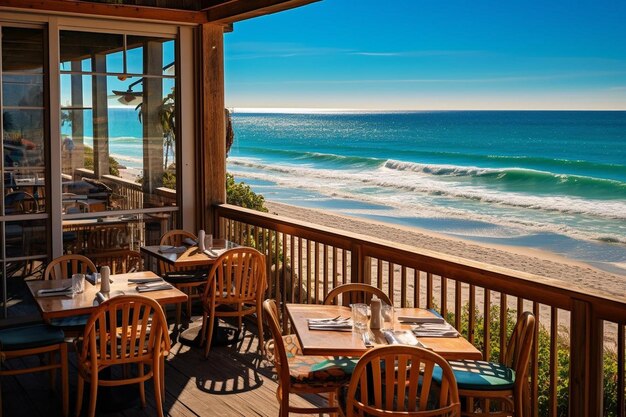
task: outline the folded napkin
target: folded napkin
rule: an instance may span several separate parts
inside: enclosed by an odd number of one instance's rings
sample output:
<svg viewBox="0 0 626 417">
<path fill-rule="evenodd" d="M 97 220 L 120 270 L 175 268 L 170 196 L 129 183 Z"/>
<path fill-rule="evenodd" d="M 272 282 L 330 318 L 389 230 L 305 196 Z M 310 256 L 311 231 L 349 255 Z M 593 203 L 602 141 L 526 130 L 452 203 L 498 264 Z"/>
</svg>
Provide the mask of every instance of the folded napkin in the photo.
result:
<svg viewBox="0 0 626 417">
<path fill-rule="evenodd" d="M 37 291 L 37 296 L 40 297 L 48 297 L 66 295 L 72 295 L 72 286 L 68 286 L 66 287 L 55 288 L 45 289 L 41 289 Z"/>
<path fill-rule="evenodd" d="M 203 251 L 206 255 L 212 258 L 216 258 L 226 251 L 226 249 L 218 249 L 220 250 L 212 249 L 207 249 Z"/>
<path fill-rule="evenodd" d="M 419 346 L 421 345 L 415 336 L 409 331 L 398 331 L 388 330 L 383 332 L 383 334 L 389 345 L 390 344 L 399 344 L 415 346 Z"/>
<path fill-rule="evenodd" d="M 343 319 L 308 319 L 308 325 L 310 330 L 322 330 L 345 331 L 352 331 L 353 323 L 351 319 Z"/>
<path fill-rule="evenodd" d="M 158 251 L 161 253 L 184 253 L 187 249 L 188 248 L 184 246 L 180 246 L 160 245 Z"/>
<path fill-rule="evenodd" d="M 157 282 L 162 283 L 163 281 L 164 280 L 160 277 L 145 277 L 143 278 L 129 278 L 128 281 L 129 284 L 145 284 Z"/>
<path fill-rule="evenodd" d="M 136 290 L 139 292 L 146 292 L 153 291 L 166 290 L 174 288 L 172 285 L 166 282 L 156 282 L 152 283 L 148 283 L 140 285 L 137 285 Z"/>
<path fill-rule="evenodd" d="M 459 337 L 459 334 L 457 330 L 447 322 L 442 323 L 444 324 L 430 323 L 423 323 L 416 326 L 413 326 L 412 330 L 416 337 Z"/>
<path fill-rule="evenodd" d="M 112 291 L 108 293 L 97 292 L 96 295 L 93 305 L 97 306 L 98 305 L 109 299 L 118 296 L 126 294 L 122 291 L 116 290 L 118 291 Z"/>
<path fill-rule="evenodd" d="M 398 321 L 408 323 L 413 323 L 417 324 L 426 323 L 430 323 L 441 324 L 446 323 L 444 319 L 440 317 L 436 317 L 432 316 L 428 317 L 408 316 L 403 316 L 398 316 Z"/>
</svg>

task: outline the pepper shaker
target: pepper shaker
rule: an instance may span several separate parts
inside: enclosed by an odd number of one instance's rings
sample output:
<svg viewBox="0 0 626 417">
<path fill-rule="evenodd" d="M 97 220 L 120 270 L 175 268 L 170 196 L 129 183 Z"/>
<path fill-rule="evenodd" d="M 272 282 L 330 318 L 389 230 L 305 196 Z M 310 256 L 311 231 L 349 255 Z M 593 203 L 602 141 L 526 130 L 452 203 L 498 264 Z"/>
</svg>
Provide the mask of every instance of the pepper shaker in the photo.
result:
<svg viewBox="0 0 626 417">
<path fill-rule="evenodd" d="M 108 266 L 102 266 L 100 270 L 101 279 L 101 283 L 100 292 L 105 293 L 111 292 L 110 291 L 110 267 Z"/>
<path fill-rule="evenodd" d="M 205 231 L 201 229 L 198 233 L 198 248 L 200 252 L 204 252 L 205 250 Z"/>
<path fill-rule="evenodd" d="M 371 313 L 370 326 L 371 329 L 381 329 L 381 301 L 375 294 L 371 300 L 370 309 Z"/>
</svg>

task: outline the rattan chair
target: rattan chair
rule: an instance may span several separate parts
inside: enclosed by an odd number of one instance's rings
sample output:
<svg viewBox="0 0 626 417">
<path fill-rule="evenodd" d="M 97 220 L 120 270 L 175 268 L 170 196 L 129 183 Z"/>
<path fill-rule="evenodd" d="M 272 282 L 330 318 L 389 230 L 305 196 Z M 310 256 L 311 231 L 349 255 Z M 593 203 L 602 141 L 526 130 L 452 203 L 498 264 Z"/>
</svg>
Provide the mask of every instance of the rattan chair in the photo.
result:
<svg viewBox="0 0 626 417">
<path fill-rule="evenodd" d="M 460 402 L 454 375 L 451 368 L 444 358 L 433 352 L 417 347 L 402 345 L 390 345 L 372 349 L 365 353 L 357 363 L 350 382 L 341 399 L 341 412 L 345 417 L 362 416 L 391 416 L 395 415 L 433 417 L 457 417 L 460 412 Z M 434 383 L 432 376 L 437 368 L 440 372 L 441 377 L 438 384 Z"/>
<path fill-rule="evenodd" d="M 528 374 L 529 360 L 535 332 L 535 316 L 529 312 L 524 312 L 519 317 L 505 351 L 504 363 L 495 363 L 483 361 L 466 360 L 450 362 L 457 381 L 460 396 L 465 399 L 465 405 L 462 416 L 503 416 L 526 417 L 529 409 Z"/>
<path fill-rule="evenodd" d="M 68 355 L 67 347 L 63 330 L 46 324 L 35 324 L 0 330 L 0 377 L 47 371 L 50 372 L 52 389 L 54 390 L 56 378 L 56 370 L 59 369 L 61 373 L 62 415 L 67 417 L 69 413 Z M 21 366 L 10 369 L 4 369 L 4 362 L 13 359 L 36 355 L 41 356 L 48 353 L 48 364 L 37 361 L 35 365 L 26 368 L 22 367 L 29 361 L 21 361 Z M 58 361 L 54 358 L 58 351 L 59 357 Z"/>
<path fill-rule="evenodd" d="M 264 300 L 263 307 L 266 320 L 273 338 L 268 344 L 266 351 L 273 361 L 278 377 L 278 386 L 276 394 L 280 405 L 279 417 L 286 417 L 291 413 L 312 414 L 331 413 L 335 414 L 340 410 L 336 404 L 336 397 L 339 389 L 349 382 L 356 361 L 349 358 L 337 358 L 321 356 L 302 355 L 300 347 L 295 336 L 291 335 L 282 336 L 278 311 L 275 300 Z M 303 394 L 328 394 L 328 407 L 298 407 L 290 405 L 290 394 L 298 395 Z"/>
<path fill-rule="evenodd" d="M 159 261 L 159 273 L 165 280 L 173 285 L 178 289 L 184 292 L 188 295 L 187 306 L 187 317 L 191 318 L 192 303 L 194 299 L 200 299 L 202 295 L 202 289 L 206 283 L 206 270 L 198 269 L 198 267 L 176 267 L 164 261 Z M 186 238 L 197 241 L 197 237 L 193 233 L 182 230 L 176 229 L 167 232 L 160 238 L 160 245 L 181 246 Z M 181 317 L 181 302 L 176 307 L 176 326 L 180 325 Z"/>
<path fill-rule="evenodd" d="M 102 303 L 94 310 L 86 324 L 82 340 L 77 341 L 78 373 L 76 416 L 80 415 L 82 404 L 84 384 L 86 380 L 90 382 L 90 399 L 88 416 L 95 417 L 98 386 L 110 387 L 133 384 L 139 384 L 141 404 L 144 408 L 146 404 L 144 382 L 150 379 L 154 381 L 155 406 L 159 417 L 163 417 L 164 379 L 164 360 L 171 348 L 166 319 L 162 307 L 155 301 L 147 297 L 136 295 L 124 295 L 112 298 Z M 133 365 L 138 366 L 138 375 L 116 379 L 101 379 L 101 371 L 116 365 Z"/>
<path fill-rule="evenodd" d="M 242 320 L 244 316 L 256 313 L 259 342 L 259 349 L 263 350 L 264 339 L 263 334 L 262 305 L 264 293 L 267 287 L 265 256 L 255 249 L 248 247 L 238 247 L 226 251 L 217 258 L 208 273 L 207 284 L 203 296 L 203 310 L 202 341 L 205 345 L 205 358 L 209 355 L 215 323 L 219 317 L 237 317 L 239 331 L 242 327 Z M 220 307 L 231 307 L 228 309 L 217 309 Z"/>
<path fill-rule="evenodd" d="M 372 285 L 360 283 L 350 283 L 346 284 L 343 284 L 336 287 L 328 293 L 324 300 L 325 305 L 333 304 L 336 298 L 341 295 L 342 297 L 342 305 L 347 305 L 358 302 L 363 303 L 369 303 L 373 295 L 375 295 L 383 302 L 389 305 L 392 305 L 390 298 L 380 289 Z"/>
<path fill-rule="evenodd" d="M 71 278 L 72 274 L 77 273 L 81 273 L 85 274 L 97 272 L 95 265 L 90 259 L 82 255 L 74 254 L 64 255 L 53 260 L 48 264 L 44 272 L 43 277 L 44 280 L 55 279 L 66 279 Z"/>
</svg>

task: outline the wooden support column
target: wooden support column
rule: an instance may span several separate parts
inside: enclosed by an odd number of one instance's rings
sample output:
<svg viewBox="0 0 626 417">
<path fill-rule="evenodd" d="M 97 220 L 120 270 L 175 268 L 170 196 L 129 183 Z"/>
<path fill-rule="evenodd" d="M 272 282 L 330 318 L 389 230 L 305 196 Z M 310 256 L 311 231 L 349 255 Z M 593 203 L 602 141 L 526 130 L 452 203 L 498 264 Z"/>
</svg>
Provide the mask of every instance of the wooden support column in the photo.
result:
<svg viewBox="0 0 626 417">
<path fill-rule="evenodd" d="M 78 168 L 84 168 L 84 128 L 83 75 L 79 73 L 82 71 L 82 63 L 79 59 L 71 62 L 71 71 L 74 72 L 70 75 L 71 83 L 71 105 L 70 116 L 72 132 L 71 141 L 64 145 L 63 150 L 63 172 L 71 175 Z"/>
<path fill-rule="evenodd" d="M 109 175 L 109 152 L 108 139 L 109 137 L 108 126 L 107 80 L 105 75 L 93 75 L 92 80 L 93 125 L 93 149 L 94 171 L 96 177 L 99 178 L 103 175 Z M 102 74 L 106 73 L 106 56 L 98 54 L 92 57 L 92 70 Z"/>
<path fill-rule="evenodd" d="M 143 77 L 142 119 L 143 123 L 143 154 L 144 178 L 143 182 L 144 200 L 144 207 L 152 206 L 156 189 L 163 185 L 163 173 L 164 149 L 163 128 L 160 122 L 160 111 L 162 106 L 163 96 L 162 78 L 158 77 L 162 75 L 163 55 L 161 42 L 145 42 L 143 49 L 146 74 L 158 76 L 156 77 Z"/>
<path fill-rule="evenodd" d="M 198 172 L 197 182 L 198 186 L 197 226 L 213 234 L 216 221 L 215 215 L 212 205 L 226 203 L 226 161 L 224 81 L 223 56 L 223 28 L 217 25 L 203 24 L 200 28 L 200 89 L 201 117 L 199 123 L 199 135 L 196 153 Z"/>
<path fill-rule="evenodd" d="M 603 321 L 597 318 L 590 304 L 584 301 L 574 300 L 572 306 L 570 327 L 571 331 L 570 338 L 570 382 L 569 405 L 570 416 L 574 417 L 593 416 L 602 416 L 603 402 L 602 394 L 603 388 Z"/>
</svg>

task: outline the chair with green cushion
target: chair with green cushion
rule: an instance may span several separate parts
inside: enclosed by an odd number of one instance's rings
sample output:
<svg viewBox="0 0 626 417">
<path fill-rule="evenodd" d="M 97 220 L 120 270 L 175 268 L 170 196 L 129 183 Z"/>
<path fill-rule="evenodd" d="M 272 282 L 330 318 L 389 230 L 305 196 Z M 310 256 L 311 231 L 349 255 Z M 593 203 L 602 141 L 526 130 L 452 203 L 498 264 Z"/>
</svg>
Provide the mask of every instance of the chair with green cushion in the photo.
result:
<svg viewBox="0 0 626 417">
<path fill-rule="evenodd" d="M 529 410 L 527 386 L 529 360 L 535 331 L 535 316 L 529 312 L 524 312 L 519 317 L 506 349 L 504 364 L 472 360 L 450 361 L 453 370 L 457 381 L 460 396 L 465 399 L 465 408 L 462 412 L 462 416 L 483 416 L 498 417 L 503 416 L 526 417 L 525 410 Z M 435 372 L 434 379 L 440 378 L 440 372 Z"/>
<path fill-rule="evenodd" d="M 76 254 L 69 254 L 56 258 L 49 263 L 44 271 L 43 280 L 70 279 L 74 273 L 91 274 L 97 272 L 95 265 L 90 259 L 82 255 Z M 90 315 L 80 315 L 78 316 L 63 318 L 57 318 L 50 320 L 50 325 L 61 327 L 65 331 L 68 336 L 79 336 Z"/>
<path fill-rule="evenodd" d="M 458 417 L 460 410 L 460 402 L 454 375 L 450 366 L 441 356 L 433 352 L 419 347 L 398 344 L 377 347 L 366 352 L 358 362 L 348 387 L 343 390 L 344 395 L 340 396 L 341 412 L 344 417 L 383 416 Z M 439 384 L 433 383 L 433 374 L 436 369 L 439 373 Z"/>
<path fill-rule="evenodd" d="M 69 396 L 68 373 L 67 345 L 64 340 L 65 336 L 62 330 L 46 324 L 36 324 L 34 325 L 22 326 L 0 330 L 0 353 L 3 365 L 0 369 L 0 376 L 9 376 L 35 372 L 50 371 L 51 384 L 54 389 L 55 383 L 56 369 L 60 369 L 61 373 L 62 405 L 63 416 L 67 417 L 69 413 Z M 5 369 L 3 363 L 15 358 L 45 354 L 47 353 L 49 357 L 48 363 L 39 363 L 34 367 Z M 55 360 L 55 354 L 58 350 L 59 360 Z"/>
<path fill-rule="evenodd" d="M 266 351 L 274 363 L 278 377 L 278 386 L 276 395 L 280 405 L 279 417 L 287 417 L 290 412 L 307 414 L 338 413 L 338 408 L 335 404 L 336 395 L 339 389 L 349 381 L 356 361 L 348 358 L 302 355 L 297 339 L 291 335 L 282 336 L 277 306 L 275 300 L 264 300 L 263 305 L 263 310 L 273 338 L 268 344 Z M 290 394 L 328 393 L 328 407 L 298 407 L 290 405 Z"/>
</svg>

